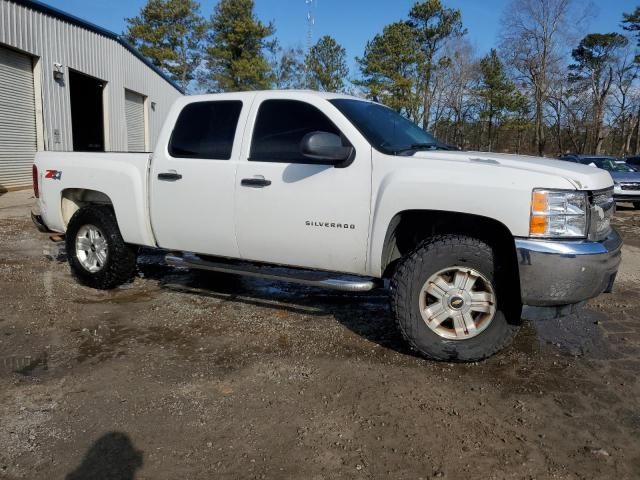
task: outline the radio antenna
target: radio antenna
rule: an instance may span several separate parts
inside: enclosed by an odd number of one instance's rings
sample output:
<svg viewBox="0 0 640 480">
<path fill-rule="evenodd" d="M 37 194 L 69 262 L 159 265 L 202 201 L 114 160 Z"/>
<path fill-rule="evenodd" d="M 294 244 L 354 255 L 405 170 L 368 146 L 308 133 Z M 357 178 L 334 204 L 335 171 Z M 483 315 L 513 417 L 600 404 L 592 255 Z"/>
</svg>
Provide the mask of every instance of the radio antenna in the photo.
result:
<svg viewBox="0 0 640 480">
<path fill-rule="evenodd" d="M 316 20 L 316 16 L 317 0 L 304 0 L 307 7 L 307 54 L 312 47 L 313 43 L 313 32 Z"/>
</svg>

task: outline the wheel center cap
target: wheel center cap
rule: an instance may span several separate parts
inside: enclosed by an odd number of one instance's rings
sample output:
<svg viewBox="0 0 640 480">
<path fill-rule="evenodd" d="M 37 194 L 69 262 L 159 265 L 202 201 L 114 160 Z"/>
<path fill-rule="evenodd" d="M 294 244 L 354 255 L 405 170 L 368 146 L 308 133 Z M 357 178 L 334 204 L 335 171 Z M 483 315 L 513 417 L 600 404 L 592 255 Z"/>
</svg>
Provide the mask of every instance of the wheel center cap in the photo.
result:
<svg viewBox="0 0 640 480">
<path fill-rule="evenodd" d="M 463 308 L 465 304 L 465 303 L 464 299 L 460 296 L 454 296 L 450 298 L 449 303 L 449 304 L 452 309 L 459 310 Z"/>
</svg>

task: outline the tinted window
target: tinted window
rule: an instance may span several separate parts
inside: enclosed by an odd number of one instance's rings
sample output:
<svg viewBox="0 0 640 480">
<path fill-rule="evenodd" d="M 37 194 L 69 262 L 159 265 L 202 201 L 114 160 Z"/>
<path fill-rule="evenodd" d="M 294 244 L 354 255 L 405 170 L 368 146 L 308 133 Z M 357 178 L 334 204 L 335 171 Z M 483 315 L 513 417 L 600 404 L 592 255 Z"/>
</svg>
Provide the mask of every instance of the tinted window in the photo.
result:
<svg viewBox="0 0 640 480">
<path fill-rule="evenodd" d="M 622 162 L 614 159 L 606 158 L 588 158 L 580 160 L 582 164 L 595 166 L 598 168 L 606 170 L 610 172 L 632 172 L 633 170 L 629 166 Z"/>
<path fill-rule="evenodd" d="M 169 146 L 169 152 L 172 157 L 228 160 L 231 156 L 233 143 L 237 125 L 242 106 L 242 101 L 213 101 L 192 103 L 184 107 L 178 118 L 172 134 Z"/>
<path fill-rule="evenodd" d="M 288 100 L 267 100 L 260 105 L 254 130 L 250 157 L 251 161 L 265 161 L 291 163 L 305 163 L 306 161 L 300 152 L 300 144 L 304 136 L 310 132 L 319 131 L 333 133 L 340 135 L 339 131 L 331 121 L 317 108 L 304 102 Z"/>
<path fill-rule="evenodd" d="M 330 102 L 353 123 L 374 148 L 385 153 L 394 154 L 414 148 L 438 147 L 439 143 L 434 137 L 412 122 L 390 108 L 375 103 L 349 99 L 335 99 Z"/>
</svg>

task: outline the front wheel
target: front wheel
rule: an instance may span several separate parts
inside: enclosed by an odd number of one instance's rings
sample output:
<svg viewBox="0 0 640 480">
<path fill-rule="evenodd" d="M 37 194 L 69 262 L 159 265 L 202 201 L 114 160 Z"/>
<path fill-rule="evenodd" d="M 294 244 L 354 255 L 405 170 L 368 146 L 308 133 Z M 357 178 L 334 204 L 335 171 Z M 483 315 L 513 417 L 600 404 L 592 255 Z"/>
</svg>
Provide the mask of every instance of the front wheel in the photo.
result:
<svg viewBox="0 0 640 480">
<path fill-rule="evenodd" d="M 88 206 L 80 209 L 73 215 L 69 223 L 66 234 L 66 251 L 72 274 L 84 285 L 98 289 L 112 289 L 132 279 L 136 270 L 136 252 L 134 248 L 126 244 L 122 237 L 112 210 L 108 207 L 100 206 Z"/>
<path fill-rule="evenodd" d="M 456 235 L 442 235 L 428 239 L 401 261 L 391 280 L 391 305 L 397 324 L 404 337 L 413 348 L 424 356 L 435 360 L 468 362 L 482 360 L 505 348 L 512 340 L 517 332 L 520 318 L 506 318 L 502 305 L 507 303 L 500 298 L 502 291 L 496 284 L 493 250 L 486 243 L 473 238 Z"/>
</svg>

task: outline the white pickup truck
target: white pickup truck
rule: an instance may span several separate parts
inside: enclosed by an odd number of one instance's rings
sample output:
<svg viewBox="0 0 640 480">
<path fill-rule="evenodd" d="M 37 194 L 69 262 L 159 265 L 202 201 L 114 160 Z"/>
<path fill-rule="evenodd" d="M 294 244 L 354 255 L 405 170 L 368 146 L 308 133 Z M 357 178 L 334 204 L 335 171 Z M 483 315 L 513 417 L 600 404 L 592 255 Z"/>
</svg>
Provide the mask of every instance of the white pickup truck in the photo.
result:
<svg viewBox="0 0 640 480">
<path fill-rule="evenodd" d="M 72 273 L 85 285 L 108 290 L 130 280 L 135 273 L 138 246 L 165 249 L 169 265 L 266 277 L 348 291 L 362 291 L 389 284 L 393 315 L 403 335 L 414 349 L 433 360 L 474 361 L 488 357 L 510 343 L 524 314 L 563 314 L 574 305 L 611 290 L 621 258 L 621 239 L 609 222 L 615 210 L 611 175 L 588 166 L 541 158 L 491 153 L 448 151 L 428 133 L 383 105 L 337 94 L 295 91 L 268 91 L 186 97 L 177 101 L 169 114 L 153 154 L 38 152 L 34 166 L 34 188 L 39 199 L 31 217 L 41 230 L 66 233 L 66 250 Z"/>
</svg>

